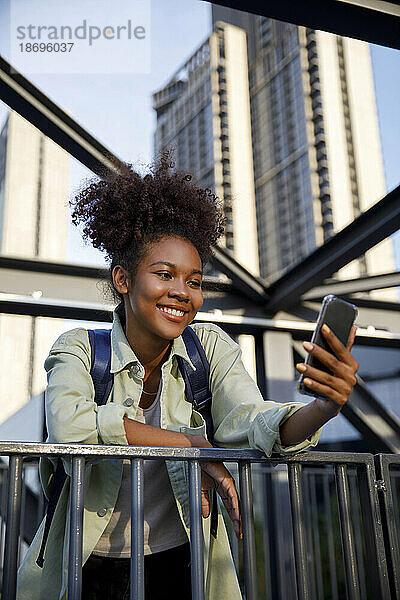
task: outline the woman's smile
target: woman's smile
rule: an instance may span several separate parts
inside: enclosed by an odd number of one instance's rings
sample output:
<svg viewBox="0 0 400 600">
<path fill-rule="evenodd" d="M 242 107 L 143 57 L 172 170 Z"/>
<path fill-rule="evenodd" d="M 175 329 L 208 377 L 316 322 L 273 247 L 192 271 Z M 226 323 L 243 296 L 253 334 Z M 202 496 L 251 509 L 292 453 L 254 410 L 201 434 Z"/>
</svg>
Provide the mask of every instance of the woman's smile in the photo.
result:
<svg viewBox="0 0 400 600">
<path fill-rule="evenodd" d="M 177 307 L 173 308 L 169 306 L 157 305 L 157 308 L 163 317 L 173 322 L 180 323 L 185 319 L 185 314 L 189 311 L 185 311 Z"/>
</svg>

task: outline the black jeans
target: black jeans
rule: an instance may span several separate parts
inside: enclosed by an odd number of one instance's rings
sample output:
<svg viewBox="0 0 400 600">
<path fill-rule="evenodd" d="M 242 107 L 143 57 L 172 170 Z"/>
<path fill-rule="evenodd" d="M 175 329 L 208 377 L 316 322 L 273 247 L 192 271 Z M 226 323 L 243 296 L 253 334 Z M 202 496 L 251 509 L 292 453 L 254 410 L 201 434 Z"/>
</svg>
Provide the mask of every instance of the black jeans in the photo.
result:
<svg viewBox="0 0 400 600">
<path fill-rule="evenodd" d="M 179 600 L 191 600 L 190 542 L 183 545 L 161 552 L 145 556 L 144 563 L 145 587 L 145 600 L 165 600 L 170 597 Z M 129 600 L 130 594 L 130 558 L 122 558 L 102 557 L 91 555 L 83 567 L 82 576 L 82 600 Z"/>
</svg>

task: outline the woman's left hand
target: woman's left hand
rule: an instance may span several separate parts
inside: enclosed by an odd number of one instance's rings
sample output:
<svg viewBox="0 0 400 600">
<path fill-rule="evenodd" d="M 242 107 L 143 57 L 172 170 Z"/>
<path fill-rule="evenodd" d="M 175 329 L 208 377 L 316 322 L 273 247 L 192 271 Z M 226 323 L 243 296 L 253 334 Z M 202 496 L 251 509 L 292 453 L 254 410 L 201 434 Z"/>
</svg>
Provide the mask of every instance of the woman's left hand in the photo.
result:
<svg viewBox="0 0 400 600">
<path fill-rule="evenodd" d="M 326 414 L 333 417 L 338 413 L 346 402 L 356 382 L 356 375 L 359 365 L 350 352 L 356 335 L 357 327 L 353 325 L 346 348 L 325 324 L 322 328 L 322 332 L 334 355 L 315 344 L 308 342 L 303 343 L 305 349 L 328 368 L 329 373 L 302 363 L 296 365 L 297 370 L 305 375 L 304 384 L 315 393 L 317 402 Z"/>
</svg>

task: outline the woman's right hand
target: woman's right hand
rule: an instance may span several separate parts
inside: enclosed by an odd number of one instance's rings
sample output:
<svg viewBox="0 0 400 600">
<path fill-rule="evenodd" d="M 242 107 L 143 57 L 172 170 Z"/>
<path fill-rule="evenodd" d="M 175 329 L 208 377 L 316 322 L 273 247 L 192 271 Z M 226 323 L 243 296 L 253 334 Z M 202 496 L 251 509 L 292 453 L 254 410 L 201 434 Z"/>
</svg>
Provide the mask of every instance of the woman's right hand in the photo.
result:
<svg viewBox="0 0 400 600">
<path fill-rule="evenodd" d="M 202 513 L 204 518 L 208 517 L 210 513 L 210 499 L 208 490 L 215 489 L 221 498 L 230 518 L 232 522 L 235 533 L 238 539 L 242 539 L 242 529 L 238 495 L 233 477 L 224 464 L 220 461 L 201 461 L 202 479 Z M 190 436 L 192 443 L 192 447 L 213 448 L 212 444 L 202 436 Z"/>
<path fill-rule="evenodd" d="M 233 525 L 234 531 L 238 539 L 242 539 L 242 533 L 241 518 L 239 504 L 239 500 L 234 480 L 231 474 L 222 462 L 218 461 L 201 461 L 202 490 L 202 513 L 204 518 L 208 517 L 210 513 L 210 503 L 209 490 L 214 488 L 221 498 Z"/>
</svg>

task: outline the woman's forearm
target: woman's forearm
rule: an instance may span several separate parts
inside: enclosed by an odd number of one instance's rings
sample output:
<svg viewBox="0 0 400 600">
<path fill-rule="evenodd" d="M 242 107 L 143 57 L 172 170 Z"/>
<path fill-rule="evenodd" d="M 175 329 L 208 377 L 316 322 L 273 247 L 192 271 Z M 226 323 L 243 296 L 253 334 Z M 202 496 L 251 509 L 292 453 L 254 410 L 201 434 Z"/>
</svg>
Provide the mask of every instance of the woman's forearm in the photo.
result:
<svg viewBox="0 0 400 600">
<path fill-rule="evenodd" d="M 199 435 L 184 434 L 152 426 L 124 417 L 124 426 L 127 439 L 130 445 L 141 446 L 178 447 L 210 447 L 211 445 L 205 438 Z"/>
<path fill-rule="evenodd" d="M 339 412 L 337 409 L 334 413 L 332 410 L 327 410 L 326 406 L 322 404 L 320 399 L 316 399 L 298 410 L 285 421 L 280 427 L 280 436 L 282 445 L 288 446 L 297 444 L 312 436 L 316 431 Z"/>
</svg>

